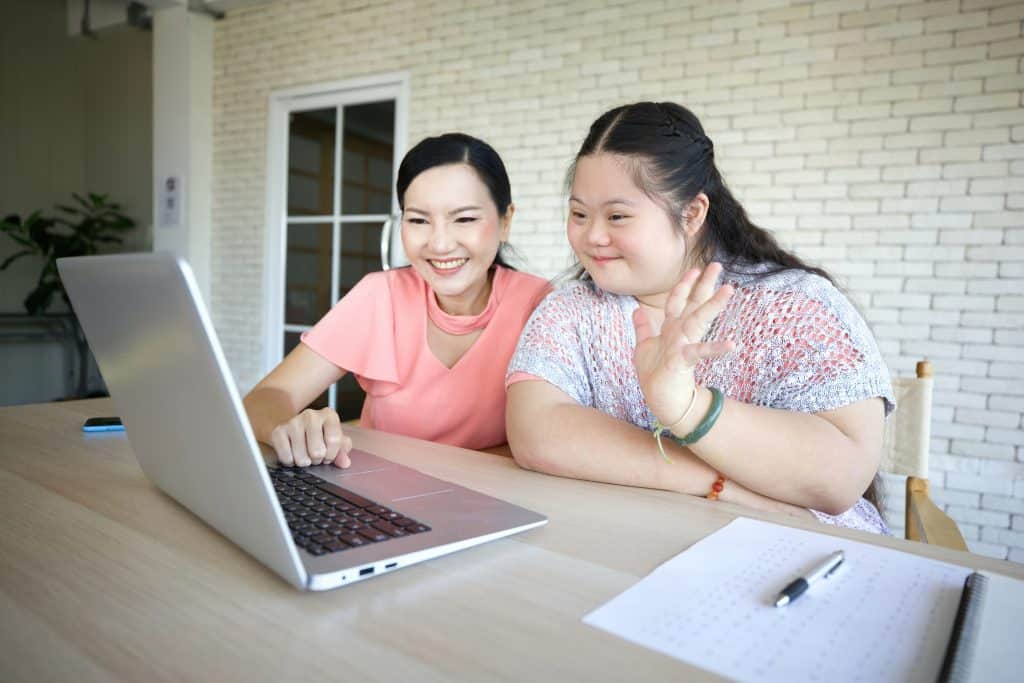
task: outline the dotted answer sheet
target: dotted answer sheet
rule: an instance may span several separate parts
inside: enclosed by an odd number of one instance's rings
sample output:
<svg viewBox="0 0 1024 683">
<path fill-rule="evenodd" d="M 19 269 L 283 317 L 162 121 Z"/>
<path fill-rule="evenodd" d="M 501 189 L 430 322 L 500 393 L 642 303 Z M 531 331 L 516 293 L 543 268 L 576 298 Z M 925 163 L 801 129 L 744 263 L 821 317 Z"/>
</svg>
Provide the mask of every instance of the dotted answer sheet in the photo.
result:
<svg viewBox="0 0 1024 683">
<path fill-rule="evenodd" d="M 877 546 L 740 517 L 668 561 L 632 587 L 583 618 L 584 622 L 620 637 L 730 679 L 761 682 L 832 681 L 936 681 L 969 569 Z M 785 607 L 773 606 L 779 593 L 787 584 L 809 571 L 838 549 L 843 551 L 846 559 L 835 573 L 814 583 L 806 593 Z"/>
</svg>

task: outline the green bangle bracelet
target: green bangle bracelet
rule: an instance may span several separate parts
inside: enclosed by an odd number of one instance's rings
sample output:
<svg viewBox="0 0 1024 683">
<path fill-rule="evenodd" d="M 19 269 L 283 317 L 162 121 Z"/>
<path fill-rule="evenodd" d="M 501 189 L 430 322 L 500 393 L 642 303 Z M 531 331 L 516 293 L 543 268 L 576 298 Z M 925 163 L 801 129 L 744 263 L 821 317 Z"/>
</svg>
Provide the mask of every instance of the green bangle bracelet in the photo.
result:
<svg viewBox="0 0 1024 683">
<path fill-rule="evenodd" d="M 721 391 L 713 387 L 708 387 L 712 394 L 712 401 L 707 413 L 699 424 L 690 433 L 683 437 L 672 436 L 673 441 L 680 445 L 691 445 L 695 443 L 705 436 L 712 428 L 721 414 L 724 402 L 724 397 Z"/>
</svg>

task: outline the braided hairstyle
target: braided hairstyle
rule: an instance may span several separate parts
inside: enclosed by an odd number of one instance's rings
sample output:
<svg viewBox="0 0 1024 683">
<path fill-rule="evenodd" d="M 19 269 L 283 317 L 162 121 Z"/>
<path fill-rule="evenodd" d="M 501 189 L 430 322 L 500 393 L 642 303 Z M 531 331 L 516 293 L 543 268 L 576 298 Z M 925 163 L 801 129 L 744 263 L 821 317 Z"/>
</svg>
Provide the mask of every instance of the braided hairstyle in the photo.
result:
<svg viewBox="0 0 1024 683">
<path fill-rule="evenodd" d="M 702 191 L 708 198 L 709 206 L 704 228 L 699 232 L 696 243 L 687 247 L 699 263 L 706 263 L 715 258 L 723 259 L 725 268 L 736 270 L 747 264 L 771 264 L 765 275 L 787 269 L 799 269 L 821 276 L 834 283 L 830 275 L 822 269 L 811 266 L 780 246 L 769 232 L 753 223 L 727 186 L 715 164 L 713 143 L 707 136 L 698 118 L 689 109 L 674 103 L 642 102 L 613 108 L 594 122 L 569 171 L 567 182 L 571 185 L 577 161 L 582 157 L 603 153 L 614 154 L 627 161 L 637 186 L 662 207 L 681 230 L 686 207 Z"/>
</svg>

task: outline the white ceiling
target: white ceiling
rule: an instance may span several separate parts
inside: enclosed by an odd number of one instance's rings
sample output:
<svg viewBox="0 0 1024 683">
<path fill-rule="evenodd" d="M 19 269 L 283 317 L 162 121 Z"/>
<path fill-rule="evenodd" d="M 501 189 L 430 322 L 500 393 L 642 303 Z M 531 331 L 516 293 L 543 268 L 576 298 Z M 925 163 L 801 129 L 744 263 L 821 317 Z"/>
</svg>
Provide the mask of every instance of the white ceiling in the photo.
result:
<svg viewBox="0 0 1024 683">
<path fill-rule="evenodd" d="M 126 8 L 131 0 L 91 0 L 90 9 L 90 26 L 92 30 L 97 31 L 126 23 Z M 215 12 L 227 12 L 245 7 L 265 4 L 273 0 L 197 0 L 190 3 L 189 0 L 138 0 L 154 10 L 164 9 L 177 6 L 202 5 Z M 69 35 L 79 35 L 85 4 L 84 0 L 67 0 L 67 23 Z"/>
</svg>

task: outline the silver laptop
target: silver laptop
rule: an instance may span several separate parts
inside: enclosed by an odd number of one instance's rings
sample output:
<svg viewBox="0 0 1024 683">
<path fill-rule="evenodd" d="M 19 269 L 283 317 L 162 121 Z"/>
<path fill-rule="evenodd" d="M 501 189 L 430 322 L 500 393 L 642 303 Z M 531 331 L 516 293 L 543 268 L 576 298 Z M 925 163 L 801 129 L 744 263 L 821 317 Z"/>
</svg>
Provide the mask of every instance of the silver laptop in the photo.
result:
<svg viewBox="0 0 1024 683">
<path fill-rule="evenodd" d="M 67 258 L 58 260 L 58 270 L 127 431 L 127 436 L 144 473 L 154 484 L 292 584 L 306 590 L 330 589 L 545 524 L 546 517 L 354 448 L 351 467 L 344 470 L 328 465 L 303 469 L 268 467 L 257 443 L 188 263 L 167 253 L 155 253 Z"/>
</svg>

